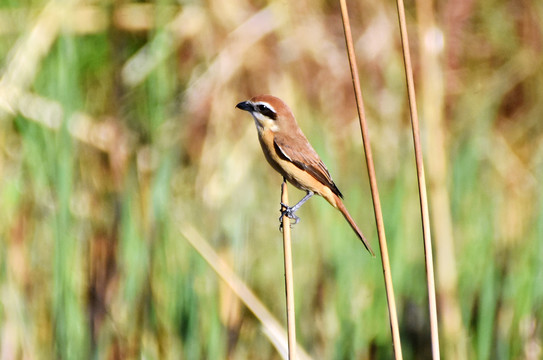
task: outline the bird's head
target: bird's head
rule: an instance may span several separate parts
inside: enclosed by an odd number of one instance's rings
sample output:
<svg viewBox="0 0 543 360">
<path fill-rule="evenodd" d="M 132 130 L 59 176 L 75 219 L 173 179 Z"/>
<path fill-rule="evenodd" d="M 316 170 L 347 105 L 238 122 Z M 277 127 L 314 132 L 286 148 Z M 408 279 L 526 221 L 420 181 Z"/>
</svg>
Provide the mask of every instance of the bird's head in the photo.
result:
<svg viewBox="0 0 543 360">
<path fill-rule="evenodd" d="M 270 130 L 273 132 L 277 132 L 282 128 L 291 124 L 295 124 L 294 115 L 288 106 L 279 98 L 269 95 L 258 95 L 249 100 L 238 103 L 236 107 L 242 110 L 247 111 L 252 115 L 259 131 Z"/>
</svg>

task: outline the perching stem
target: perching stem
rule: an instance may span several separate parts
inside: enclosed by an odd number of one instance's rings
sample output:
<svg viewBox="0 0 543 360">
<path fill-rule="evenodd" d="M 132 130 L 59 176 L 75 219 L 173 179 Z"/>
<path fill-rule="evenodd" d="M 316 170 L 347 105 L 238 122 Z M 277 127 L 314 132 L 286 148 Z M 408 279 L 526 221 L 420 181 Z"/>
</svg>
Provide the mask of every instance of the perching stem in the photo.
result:
<svg viewBox="0 0 543 360">
<path fill-rule="evenodd" d="M 283 241 L 284 255 L 285 283 L 286 299 L 287 321 L 288 343 L 288 360 L 296 360 L 296 337 L 295 314 L 292 261 L 290 229 L 290 220 L 287 216 L 283 216 L 282 219 Z M 288 193 L 286 180 L 284 178 L 281 189 L 281 202 L 282 204 L 281 213 L 286 210 L 284 205 L 288 205 Z"/>
</svg>

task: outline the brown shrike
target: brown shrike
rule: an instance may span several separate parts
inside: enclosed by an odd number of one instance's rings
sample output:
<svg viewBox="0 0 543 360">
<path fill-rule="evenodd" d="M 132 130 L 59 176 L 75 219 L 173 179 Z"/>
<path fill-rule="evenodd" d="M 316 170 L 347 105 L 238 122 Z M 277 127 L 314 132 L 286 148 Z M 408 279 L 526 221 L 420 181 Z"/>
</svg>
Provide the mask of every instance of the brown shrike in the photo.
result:
<svg viewBox="0 0 543 360">
<path fill-rule="evenodd" d="M 269 95 L 258 95 L 247 101 L 238 103 L 236 107 L 249 112 L 255 120 L 259 141 L 265 156 L 270 165 L 294 186 L 306 192 L 306 196 L 295 205 L 291 207 L 284 205 L 286 209 L 281 213 L 280 221 L 284 215 L 298 222 L 299 218 L 294 214 L 312 195 L 318 194 L 327 200 L 330 204 L 341 212 L 368 251 L 374 256 L 373 251 L 341 200 L 343 196 L 333 181 L 328 170 L 299 127 L 291 110 L 283 101 L 276 97 Z"/>
</svg>

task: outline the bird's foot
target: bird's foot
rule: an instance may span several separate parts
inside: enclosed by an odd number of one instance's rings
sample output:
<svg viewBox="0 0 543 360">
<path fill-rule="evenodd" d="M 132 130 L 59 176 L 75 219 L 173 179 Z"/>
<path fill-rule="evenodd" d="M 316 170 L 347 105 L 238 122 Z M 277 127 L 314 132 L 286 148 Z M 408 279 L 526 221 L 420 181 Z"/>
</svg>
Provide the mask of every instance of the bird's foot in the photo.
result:
<svg viewBox="0 0 543 360">
<path fill-rule="evenodd" d="M 279 227 L 282 232 L 283 226 L 283 217 L 286 216 L 286 217 L 294 220 L 294 224 L 298 223 L 300 219 L 299 217 L 295 215 L 296 210 L 294 207 L 290 207 L 283 203 L 281 203 L 281 207 L 282 206 L 280 210 L 281 214 L 279 218 L 280 225 Z"/>
</svg>

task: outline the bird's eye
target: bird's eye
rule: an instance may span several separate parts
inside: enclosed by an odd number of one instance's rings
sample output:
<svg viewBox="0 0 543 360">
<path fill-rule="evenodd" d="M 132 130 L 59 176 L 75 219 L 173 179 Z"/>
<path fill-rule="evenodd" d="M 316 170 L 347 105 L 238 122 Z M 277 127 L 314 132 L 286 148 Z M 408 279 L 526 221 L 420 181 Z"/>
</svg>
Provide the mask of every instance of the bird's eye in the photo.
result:
<svg viewBox="0 0 543 360">
<path fill-rule="evenodd" d="M 258 111 L 262 114 L 274 120 L 276 120 L 277 116 L 275 112 L 267 106 L 263 104 L 258 104 L 257 107 Z"/>
</svg>

